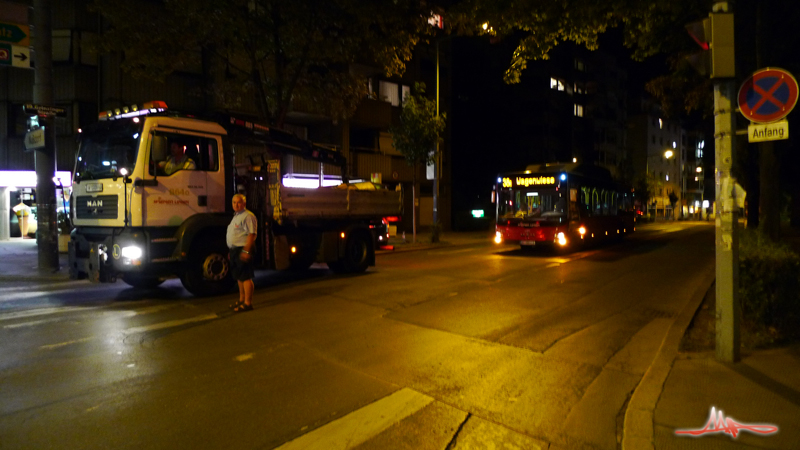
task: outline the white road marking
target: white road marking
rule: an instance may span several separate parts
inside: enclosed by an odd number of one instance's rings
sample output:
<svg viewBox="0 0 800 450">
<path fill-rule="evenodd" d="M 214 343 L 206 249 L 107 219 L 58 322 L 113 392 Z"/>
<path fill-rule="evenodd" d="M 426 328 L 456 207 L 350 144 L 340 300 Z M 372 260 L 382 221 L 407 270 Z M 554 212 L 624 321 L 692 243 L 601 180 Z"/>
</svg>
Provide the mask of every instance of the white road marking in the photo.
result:
<svg viewBox="0 0 800 450">
<path fill-rule="evenodd" d="M 404 388 L 384 398 L 363 407 L 280 446 L 275 450 L 342 450 L 355 447 L 375 436 L 392 425 L 415 413 L 435 400 L 432 398 L 408 388 Z"/>
<path fill-rule="evenodd" d="M 83 338 L 74 340 L 55 344 L 40 346 L 39 349 L 44 350 L 49 350 L 66 346 L 78 343 L 86 342 L 97 338 L 94 336 L 90 336 Z"/>
<path fill-rule="evenodd" d="M 11 320 L 23 318 L 34 317 L 44 315 L 61 313 L 80 312 L 99 309 L 101 307 L 55 307 L 53 308 L 45 308 L 14 312 L 0 315 L 0 321 Z"/>
<path fill-rule="evenodd" d="M 35 291 L 26 290 L 23 292 L 14 292 L 13 294 L 9 294 L 0 301 L 7 302 L 26 299 L 39 297 L 47 295 L 63 294 L 64 293 L 74 292 L 74 289 L 61 289 L 59 290 L 33 290 Z"/>
<path fill-rule="evenodd" d="M 125 334 L 132 334 L 180 326 L 191 323 L 213 320 L 220 318 L 217 314 L 208 314 L 206 315 L 193 317 L 189 318 L 164 322 L 153 324 L 146 326 L 128 328 L 119 331 Z M 78 343 L 86 342 L 98 338 L 96 335 L 75 340 L 54 344 L 40 346 L 39 349 L 44 350 L 49 350 L 66 346 Z"/>
<path fill-rule="evenodd" d="M 217 319 L 220 317 L 216 314 L 207 314 L 207 315 L 192 317 L 193 318 L 182 319 L 158 323 L 146 326 L 134 327 L 123 330 L 124 333 L 131 334 L 175 327 L 191 323 L 199 322 Z"/>
<path fill-rule="evenodd" d="M 8 325 L 3 326 L 4 329 L 12 329 L 30 327 L 46 323 L 58 322 L 64 319 L 60 318 L 55 318 L 51 319 L 47 319 L 39 320 Z"/>
<path fill-rule="evenodd" d="M 234 359 L 237 361 L 241 362 L 255 358 L 254 357 L 254 353 L 247 353 L 249 354 L 245 354 L 237 356 Z"/>
</svg>

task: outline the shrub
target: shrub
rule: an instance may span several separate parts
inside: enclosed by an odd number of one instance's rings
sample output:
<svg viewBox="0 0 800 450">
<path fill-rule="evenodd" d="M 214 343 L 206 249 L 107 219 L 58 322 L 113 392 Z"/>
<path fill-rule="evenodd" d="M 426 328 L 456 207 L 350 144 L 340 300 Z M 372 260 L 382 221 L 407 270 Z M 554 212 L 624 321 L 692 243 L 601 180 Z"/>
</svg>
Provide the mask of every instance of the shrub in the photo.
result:
<svg viewBox="0 0 800 450">
<path fill-rule="evenodd" d="M 752 231 L 742 231 L 739 249 L 739 293 L 743 310 L 743 317 L 757 326 L 763 327 L 775 334 L 786 337 L 798 334 L 800 323 L 800 257 L 786 246 L 774 243 L 759 233 Z"/>
</svg>

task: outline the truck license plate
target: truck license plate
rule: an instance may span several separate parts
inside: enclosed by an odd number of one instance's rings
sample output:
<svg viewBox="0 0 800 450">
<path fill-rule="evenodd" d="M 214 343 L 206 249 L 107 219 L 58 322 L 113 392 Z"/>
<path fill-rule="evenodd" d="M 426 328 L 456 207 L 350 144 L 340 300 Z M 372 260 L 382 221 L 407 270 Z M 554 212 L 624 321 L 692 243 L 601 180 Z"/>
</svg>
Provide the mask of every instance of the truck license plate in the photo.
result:
<svg viewBox="0 0 800 450">
<path fill-rule="evenodd" d="M 521 240 L 523 241 L 520 241 L 520 245 L 522 245 L 531 246 L 536 245 L 536 241 L 525 240 Z"/>
</svg>

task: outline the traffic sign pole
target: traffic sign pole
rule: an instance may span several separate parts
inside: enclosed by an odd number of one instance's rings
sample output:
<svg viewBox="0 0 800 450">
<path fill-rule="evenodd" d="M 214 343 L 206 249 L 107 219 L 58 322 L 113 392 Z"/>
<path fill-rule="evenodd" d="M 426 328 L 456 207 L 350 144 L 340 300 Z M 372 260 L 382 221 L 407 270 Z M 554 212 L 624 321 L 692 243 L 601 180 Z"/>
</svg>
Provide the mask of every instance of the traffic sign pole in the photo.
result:
<svg viewBox="0 0 800 450">
<path fill-rule="evenodd" d="M 714 84 L 716 185 L 716 327 L 715 351 L 717 360 L 731 363 L 740 361 L 740 326 L 741 306 L 738 294 L 738 208 L 735 202 L 735 180 L 731 175 L 733 154 L 734 117 L 733 112 L 734 80 L 715 80 Z"/>
<path fill-rule="evenodd" d="M 38 265 L 39 269 L 59 270 L 58 237 L 54 175 L 56 167 L 55 128 L 55 119 L 53 115 L 40 116 L 40 122 L 45 128 L 45 147 L 35 150 L 35 163 L 37 178 L 37 223 Z M 37 57 L 34 81 L 34 102 L 38 105 L 54 105 L 52 69 L 52 9 L 50 0 L 34 0 L 34 24 L 37 32 L 33 42 Z"/>
</svg>

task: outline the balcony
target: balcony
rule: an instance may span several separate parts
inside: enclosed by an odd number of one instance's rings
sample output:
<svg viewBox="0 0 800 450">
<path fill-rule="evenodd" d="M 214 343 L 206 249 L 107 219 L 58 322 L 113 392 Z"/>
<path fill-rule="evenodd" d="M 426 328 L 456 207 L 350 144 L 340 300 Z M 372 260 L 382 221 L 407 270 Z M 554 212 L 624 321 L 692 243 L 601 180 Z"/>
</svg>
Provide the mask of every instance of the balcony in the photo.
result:
<svg viewBox="0 0 800 450">
<path fill-rule="evenodd" d="M 369 98 L 365 98 L 359 105 L 351 120 L 351 124 L 358 127 L 378 129 L 388 129 L 392 122 L 392 107 L 390 103 L 383 101 Z"/>
</svg>

